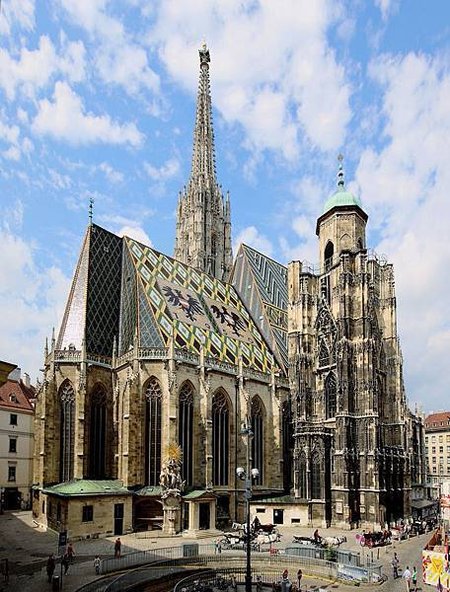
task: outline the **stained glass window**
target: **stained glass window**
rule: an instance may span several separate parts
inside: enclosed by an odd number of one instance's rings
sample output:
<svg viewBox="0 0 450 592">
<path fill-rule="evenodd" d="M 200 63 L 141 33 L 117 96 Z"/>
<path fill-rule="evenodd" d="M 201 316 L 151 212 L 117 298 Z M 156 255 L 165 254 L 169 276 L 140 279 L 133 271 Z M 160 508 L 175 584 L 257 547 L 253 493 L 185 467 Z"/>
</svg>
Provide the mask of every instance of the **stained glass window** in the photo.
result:
<svg viewBox="0 0 450 592">
<path fill-rule="evenodd" d="M 145 433 L 145 479 L 147 485 L 159 485 L 159 478 L 161 470 L 161 419 L 162 393 L 160 385 L 158 381 L 155 377 L 151 377 L 146 386 L 145 393 L 146 402 Z"/>
</svg>

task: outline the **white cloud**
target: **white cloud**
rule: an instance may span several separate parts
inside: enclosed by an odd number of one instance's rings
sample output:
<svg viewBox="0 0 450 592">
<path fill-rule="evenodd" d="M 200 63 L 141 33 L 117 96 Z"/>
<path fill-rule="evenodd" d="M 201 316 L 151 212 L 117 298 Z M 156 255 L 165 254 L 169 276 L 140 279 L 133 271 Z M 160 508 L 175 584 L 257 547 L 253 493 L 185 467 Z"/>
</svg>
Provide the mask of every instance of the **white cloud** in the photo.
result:
<svg viewBox="0 0 450 592">
<path fill-rule="evenodd" d="M 394 12 L 398 10 L 399 4 L 399 0 L 375 0 L 375 5 L 377 5 L 381 13 L 383 20 L 387 20 L 389 16 L 393 14 Z"/>
<path fill-rule="evenodd" d="M 118 236 L 125 236 L 133 239 L 147 246 L 152 247 L 153 245 L 151 240 L 145 231 L 139 226 L 124 226 L 117 231 Z"/>
<path fill-rule="evenodd" d="M 106 0 L 92 0 L 88 2 L 80 2 L 76 0 L 61 0 L 62 5 L 73 21 L 86 30 L 95 42 L 95 51 L 94 62 L 98 72 L 104 82 L 120 85 L 128 93 L 133 95 L 143 90 L 149 90 L 157 94 L 159 93 L 159 77 L 149 64 L 146 50 L 127 33 L 122 23 L 117 19 L 108 14 Z"/>
<path fill-rule="evenodd" d="M 269 239 L 259 232 L 255 226 L 248 226 L 240 231 L 233 241 L 233 251 L 236 253 L 241 243 L 246 244 L 260 251 L 266 255 L 272 256 L 273 252 L 273 246 Z"/>
<path fill-rule="evenodd" d="M 35 18 L 34 14 L 35 8 L 35 4 L 34 0 L 11 0 L 13 1 L 1 2 L 0 27 L 0 34 L 4 34 L 6 36 L 11 34 L 11 30 L 16 26 L 31 32 L 35 25 Z"/>
<path fill-rule="evenodd" d="M 174 158 L 169 158 L 161 167 L 156 167 L 147 162 L 144 163 L 144 167 L 149 177 L 155 181 L 163 182 L 168 180 L 174 177 L 179 173 L 180 169 L 180 164 L 178 160 Z"/>
<path fill-rule="evenodd" d="M 377 250 L 386 253 L 395 266 L 398 304 L 399 328 L 405 355 L 406 373 L 410 393 L 415 400 L 423 399 L 429 405 L 448 396 L 444 377 L 449 352 L 442 346 L 450 323 L 448 307 L 448 292 L 450 288 L 450 247 L 448 225 L 450 206 L 448 191 L 450 184 L 450 173 L 447 156 L 450 152 L 450 72 L 445 60 L 411 53 L 402 57 L 378 59 L 371 69 L 372 77 L 383 88 L 384 144 L 382 149 L 368 148 L 363 152 L 356 175 L 358 189 L 366 207 L 372 213 L 368 227 L 375 227 L 381 238 Z"/>
<path fill-rule="evenodd" d="M 34 378 L 42 364 L 43 358 L 43 349 L 45 338 L 52 326 L 57 326 L 62 314 L 69 287 L 69 279 L 56 267 L 42 268 L 37 265 L 35 255 L 35 247 L 19 236 L 4 228 L 0 230 L 0 242 L 2 246 L 2 281 L 0 287 L 0 307 L 2 311 L 2 330 L 0 334 L 0 359 L 6 359 L 20 366 Z M 15 359 L 10 358 L 13 351 Z"/>
<path fill-rule="evenodd" d="M 38 112 L 32 124 L 33 131 L 39 135 L 49 135 L 59 140 L 65 141 L 74 145 L 80 145 L 94 143 L 117 144 L 129 144 L 136 147 L 141 145 L 143 137 L 134 123 L 121 124 L 111 119 L 109 115 L 95 115 L 91 113 L 86 113 L 81 99 L 70 87 L 67 83 L 58 81 L 55 86 L 53 103 L 46 99 L 39 101 Z"/>
<path fill-rule="evenodd" d="M 193 92 L 196 87 L 197 74 L 191 67 L 192 56 L 206 30 L 213 43 L 211 50 L 212 88 L 215 105 L 228 123 L 241 125 L 247 134 L 247 147 L 254 150 L 271 149 L 282 153 L 287 160 L 296 160 L 304 141 L 325 150 L 337 150 L 345 140 L 346 129 L 351 117 L 349 102 L 351 89 L 344 70 L 337 62 L 335 54 L 327 39 L 327 30 L 339 22 L 340 16 L 335 3 L 327 0 L 312 2 L 305 0 L 264 0 L 250 5 L 239 0 L 231 0 L 219 4 L 193 0 L 185 4 L 172 0 L 166 0 L 160 4 L 157 22 L 149 37 L 159 47 L 160 55 L 172 76 Z"/>
<path fill-rule="evenodd" d="M 0 86 L 5 92 L 9 100 L 13 100 L 19 88 L 27 96 L 34 98 L 37 90 L 46 86 L 54 75 L 62 73 L 68 80 L 78 82 L 84 78 L 84 67 L 85 51 L 84 46 L 81 42 L 69 43 L 63 36 L 61 49 L 62 55 L 58 54 L 51 40 L 46 36 L 40 36 L 38 49 L 32 50 L 23 47 L 16 60 L 6 49 L 0 49 Z"/>
<path fill-rule="evenodd" d="M 106 178 L 113 184 L 122 183 L 124 179 L 124 177 L 122 173 L 114 169 L 111 165 L 106 162 L 102 162 L 98 167 L 99 170 L 103 172 Z"/>
<path fill-rule="evenodd" d="M 22 138 L 20 128 L 16 125 L 10 125 L 6 120 L 5 122 L 6 117 L 4 113 L 0 111 L 0 145 L 4 143 L 9 146 L 0 152 L 5 159 L 17 161 L 20 160 L 22 153 L 28 154 L 32 149 L 32 142 L 27 138 Z"/>
</svg>

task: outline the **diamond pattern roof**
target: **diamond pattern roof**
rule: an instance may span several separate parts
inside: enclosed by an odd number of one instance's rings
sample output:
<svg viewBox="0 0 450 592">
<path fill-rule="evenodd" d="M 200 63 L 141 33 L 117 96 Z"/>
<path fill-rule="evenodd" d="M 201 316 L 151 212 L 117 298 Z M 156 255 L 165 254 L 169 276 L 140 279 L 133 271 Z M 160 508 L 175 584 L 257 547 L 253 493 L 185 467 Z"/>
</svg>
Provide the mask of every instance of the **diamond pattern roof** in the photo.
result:
<svg viewBox="0 0 450 592">
<path fill-rule="evenodd" d="M 225 283 L 166 256 L 129 238 L 125 238 L 125 249 L 135 268 L 139 290 L 139 324 L 140 342 L 157 343 L 160 339 L 166 347 L 173 336 L 175 346 L 199 353 L 203 346 L 206 355 L 210 355 L 230 364 L 237 364 L 240 357 L 245 366 L 264 372 L 279 369 L 272 353 L 267 346 L 256 325 L 233 286 Z"/>
<path fill-rule="evenodd" d="M 271 346 L 280 364 L 286 368 L 288 364 L 287 349 L 287 268 L 279 263 L 246 245 L 242 244 L 238 251 L 233 272 L 232 281 L 243 301 L 257 323 L 266 340 Z"/>
</svg>

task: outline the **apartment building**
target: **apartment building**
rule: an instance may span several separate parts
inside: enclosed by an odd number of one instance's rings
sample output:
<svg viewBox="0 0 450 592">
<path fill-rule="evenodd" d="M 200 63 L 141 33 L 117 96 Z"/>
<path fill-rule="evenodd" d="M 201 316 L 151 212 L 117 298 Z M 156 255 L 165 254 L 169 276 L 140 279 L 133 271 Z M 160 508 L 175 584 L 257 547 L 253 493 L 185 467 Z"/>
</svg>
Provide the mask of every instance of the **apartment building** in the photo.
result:
<svg viewBox="0 0 450 592">
<path fill-rule="evenodd" d="M 431 414 L 425 419 L 425 451 L 428 463 L 428 470 L 429 482 L 435 485 L 439 484 L 450 479 L 450 411 L 444 411 Z"/>
<path fill-rule="evenodd" d="M 31 503 L 30 494 L 32 479 L 32 465 L 34 446 L 34 404 L 35 390 L 30 384 L 28 375 L 24 374 L 24 380 L 21 379 L 20 368 L 11 373 L 6 381 L 0 388 L 0 511 L 29 508 Z"/>
</svg>

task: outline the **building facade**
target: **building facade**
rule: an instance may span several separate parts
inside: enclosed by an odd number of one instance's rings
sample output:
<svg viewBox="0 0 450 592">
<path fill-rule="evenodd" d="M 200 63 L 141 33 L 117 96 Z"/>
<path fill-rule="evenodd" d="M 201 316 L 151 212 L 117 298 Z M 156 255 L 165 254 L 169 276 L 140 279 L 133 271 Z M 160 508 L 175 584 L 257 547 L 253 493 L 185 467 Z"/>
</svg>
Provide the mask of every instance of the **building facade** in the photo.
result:
<svg viewBox="0 0 450 592">
<path fill-rule="evenodd" d="M 254 512 L 278 523 L 350 524 L 356 521 L 379 522 L 408 513 L 411 481 L 421 478 L 421 447 L 418 421 L 407 409 L 401 374 L 402 362 L 397 338 L 392 267 L 369 256 L 365 244 L 366 215 L 358 201 L 342 201 L 343 183 L 317 223 L 323 271 L 311 272 L 295 261 L 287 267 L 246 245 L 240 246 L 232 267 L 230 201 L 222 193 L 216 177 L 209 74 L 210 53 L 205 46 L 200 51 L 200 69 L 191 176 L 178 201 L 175 253 L 174 259 L 128 237 L 120 238 L 91 222 L 87 228 L 60 330 L 45 347 L 45 374 L 38 396 L 33 508 L 36 521 L 53 528 L 58 524 L 73 536 L 110 534 L 112 528 L 99 526 L 112 523 L 115 534 L 141 528 L 161 526 L 163 510 L 172 522 L 168 533 L 183 529 L 191 536 L 244 518 L 245 502 L 235 468 L 249 465 L 260 470 L 254 486 Z M 167 506 L 166 486 L 172 480 L 183 483 L 181 516 Z M 177 455 L 181 475 L 167 471 L 170 450 Z M 125 499 L 115 503 L 113 493 Z M 101 504 L 101 521 L 96 507 Z"/>
<path fill-rule="evenodd" d="M 288 283 L 289 297 L 288 324 L 290 383 L 294 414 L 294 487 L 295 497 L 307 504 L 309 521 L 343 526 L 383 524 L 411 514 L 411 484 L 424 482 L 422 419 L 412 414 L 407 406 L 402 375 L 402 357 L 397 333 L 395 288 L 393 266 L 369 252 L 366 243 L 367 216 L 359 199 L 346 190 L 342 163 L 339 167 L 337 189 L 326 203 L 316 227 L 319 250 L 319 268 L 313 269 L 297 261 L 289 264 Z"/>
<path fill-rule="evenodd" d="M 427 464 L 427 473 L 429 483 L 438 486 L 440 483 L 450 481 L 450 412 L 445 411 L 428 415 L 425 420 L 425 449 Z"/>
<path fill-rule="evenodd" d="M 0 510 L 7 510 L 24 509 L 30 507 L 31 502 L 30 493 L 32 484 L 34 441 L 34 402 L 35 394 L 34 389 L 30 384 L 28 374 L 23 382 L 20 377 L 20 368 L 11 373 L 4 384 L 0 388 Z"/>
</svg>

